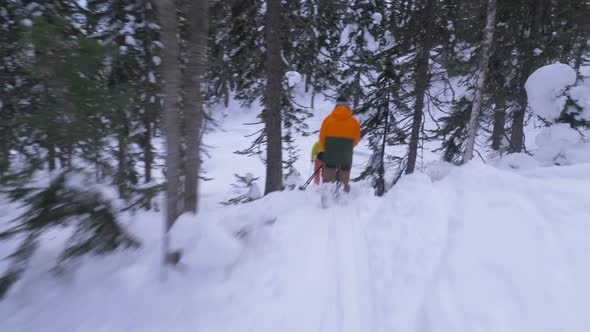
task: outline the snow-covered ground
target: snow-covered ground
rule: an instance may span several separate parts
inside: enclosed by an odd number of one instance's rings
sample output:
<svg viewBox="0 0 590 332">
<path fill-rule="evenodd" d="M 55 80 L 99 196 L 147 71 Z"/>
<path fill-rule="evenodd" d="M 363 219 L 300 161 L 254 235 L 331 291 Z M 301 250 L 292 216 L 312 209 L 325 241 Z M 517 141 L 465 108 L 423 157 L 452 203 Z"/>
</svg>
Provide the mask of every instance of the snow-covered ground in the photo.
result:
<svg viewBox="0 0 590 332">
<path fill-rule="evenodd" d="M 160 249 L 160 217 L 155 214 L 143 214 L 136 217 L 132 228 L 144 238 L 144 247 L 138 251 L 84 260 L 75 272 L 58 278 L 50 278 L 46 270 L 51 267 L 51 249 L 35 262 L 37 266 L 0 306 L 0 331 L 377 331 L 585 331 L 590 322 L 587 310 L 590 300 L 590 263 L 587 258 L 590 247 L 590 206 L 586 203 L 590 193 L 590 164 L 545 168 L 519 172 L 475 164 L 469 166 L 434 172 L 432 176 L 418 174 L 406 178 L 382 199 L 374 198 L 369 189 L 356 186 L 352 195 L 333 202 L 328 209 L 321 209 L 317 190 L 276 193 L 248 205 L 210 209 L 195 219 L 182 218 L 173 233 L 174 243 L 185 251 L 183 266 L 167 273 L 165 282 L 159 267 Z"/>
<path fill-rule="evenodd" d="M 172 243 L 184 252 L 181 266 L 165 272 L 160 268 L 162 216 L 159 212 L 144 212 L 127 216 L 125 224 L 143 240 L 143 248 L 103 257 L 87 257 L 59 277 L 50 272 L 63 243 L 63 233 L 48 234 L 29 271 L 0 304 L 0 331 L 94 332 L 169 331 L 228 332 L 248 331 L 403 332 L 586 331 L 590 325 L 590 260 L 586 257 L 590 251 L 590 164 L 546 167 L 533 158 L 520 155 L 486 165 L 476 161 L 460 168 L 438 163 L 427 166 L 425 173 L 405 177 L 383 198 L 374 197 L 372 189 L 363 183 L 353 183 L 351 194 L 330 201 L 327 209 L 321 208 L 319 188 L 312 185 L 307 191 L 276 192 L 250 204 L 223 207 L 217 203 L 231 198 L 230 185 L 235 182 L 233 174 L 253 173 L 262 189 L 264 176 L 260 160 L 236 155 L 231 152 L 247 147 L 250 139 L 243 137 L 256 129 L 241 124 L 255 120 L 256 110 L 241 110 L 234 104 L 232 113 L 215 113 L 225 130 L 210 133 L 205 140 L 212 158 L 205 160 L 206 176 L 215 179 L 202 184 L 201 213 L 196 217 L 183 217 L 173 228 Z M 310 173 L 308 153 L 317 136 L 297 138 L 302 157 L 296 166 L 304 180 Z M 333 105 L 320 99 L 308 126 L 316 129 L 330 111 Z M 362 147 L 356 152 L 354 173 L 359 174 L 369 154 Z M 9 252 L 10 244 L 0 244 L 1 253 Z M 4 210 L 13 212 L 15 208 L 2 204 Z M 2 224 L 11 216 L 1 217 Z"/>
</svg>

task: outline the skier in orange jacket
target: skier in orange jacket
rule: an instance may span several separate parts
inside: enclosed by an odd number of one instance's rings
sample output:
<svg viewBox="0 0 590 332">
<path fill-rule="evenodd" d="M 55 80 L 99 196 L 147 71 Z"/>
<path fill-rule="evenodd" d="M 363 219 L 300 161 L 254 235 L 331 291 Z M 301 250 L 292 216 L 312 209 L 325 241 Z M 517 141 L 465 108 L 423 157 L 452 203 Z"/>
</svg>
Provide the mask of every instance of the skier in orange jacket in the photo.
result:
<svg viewBox="0 0 590 332">
<path fill-rule="evenodd" d="M 323 182 L 339 182 L 343 184 L 345 193 L 350 191 L 349 181 L 350 179 L 350 170 L 352 166 L 352 160 L 353 148 L 359 143 L 361 136 L 361 132 L 360 125 L 357 119 L 353 116 L 352 111 L 344 97 L 339 97 L 336 102 L 336 106 L 330 115 L 324 119 L 320 132 L 320 143 L 324 149 L 323 162 L 324 160 L 323 178 Z"/>
</svg>

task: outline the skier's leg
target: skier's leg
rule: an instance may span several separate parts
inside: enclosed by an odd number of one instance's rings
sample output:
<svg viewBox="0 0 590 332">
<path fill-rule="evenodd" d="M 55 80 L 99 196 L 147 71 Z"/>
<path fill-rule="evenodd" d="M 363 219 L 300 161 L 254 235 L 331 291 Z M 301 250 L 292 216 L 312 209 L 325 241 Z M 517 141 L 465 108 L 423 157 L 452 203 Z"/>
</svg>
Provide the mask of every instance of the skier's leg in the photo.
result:
<svg viewBox="0 0 590 332">
<path fill-rule="evenodd" d="M 350 193 L 350 187 L 349 183 L 350 179 L 350 170 L 340 169 L 339 172 L 339 181 L 342 182 L 342 183 L 344 187 L 344 191 L 348 193 L 349 191 Z"/>
<path fill-rule="evenodd" d="M 331 168 L 324 166 L 324 168 L 322 171 L 323 178 L 323 182 L 326 183 L 335 182 L 337 177 L 337 169 L 335 168 Z"/>
<path fill-rule="evenodd" d="M 317 171 L 322 167 L 322 163 L 321 161 L 316 159 L 315 161 L 314 168 L 315 173 L 314 182 L 317 185 L 321 184 L 320 183 L 321 175 L 322 171 L 321 170 Z"/>
</svg>

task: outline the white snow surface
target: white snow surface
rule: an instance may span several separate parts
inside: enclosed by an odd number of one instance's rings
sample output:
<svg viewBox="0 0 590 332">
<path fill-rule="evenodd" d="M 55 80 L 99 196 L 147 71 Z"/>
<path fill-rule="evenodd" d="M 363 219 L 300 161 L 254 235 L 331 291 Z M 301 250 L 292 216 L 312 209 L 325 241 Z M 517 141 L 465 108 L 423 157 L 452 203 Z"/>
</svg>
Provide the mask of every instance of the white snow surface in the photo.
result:
<svg viewBox="0 0 590 332">
<path fill-rule="evenodd" d="M 171 231 L 172 245 L 183 252 L 180 267 L 161 270 L 162 212 L 143 212 L 123 216 L 123 225 L 142 240 L 142 248 L 106 256 L 84 257 L 60 277 L 50 273 L 69 233 L 61 230 L 47 234 L 27 273 L 0 303 L 0 331 L 29 332 L 99 331 L 120 332 L 170 331 L 229 332 L 237 331 L 412 332 L 547 332 L 552 331 L 585 332 L 590 324 L 590 261 L 587 256 L 590 251 L 590 147 L 575 140 L 569 127 L 555 126 L 537 140 L 538 150 L 562 141 L 569 166 L 548 166 L 535 155 L 514 154 L 488 165 L 473 162 L 461 168 L 438 162 L 427 164 L 425 173 L 406 176 L 382 198 L 373 197 L 373 190 L 364 183 L 352 183 L 352 192 L 330 200 L 326 209 L 321 208 L 321 190 L 312 183 L 305 192 L 297 190 L 273 193 L 251 203 L 225 207 L 216 203 L 226 200 L 236 172 L 265 180 L 261 160 L 232 154 L 250 144 L 244 137 L 259 128 L 242 124 L 255 121 L 257 110 L 243 109 L 232 99 L 229 113 L 212 110 L 223 127 L 204 136 L 212 158 L 204 160 L 205 176 L 215 178 L 200 185 L 201 197 L 199 215 L 184 214 Z M 295 166 L 300 172 L 310 167 L 307 155 L 317 136 L 297 137 L 303 155 Z M 316 129 L 334 105 L 317 96 L 315 116 L 306 123 Z M 0 229 L 20 212 L 16 205 L 5 203 L 0 195 Z M 353 177 L 359 174 L 369 154 L 361 142 L 355 154 Z M 0 242 L 1 257 L 15 250 L 16 242 Z M 0 259 L 0 272 L 8 263 Z"/>
<path fill-rule="evenodd" d="M 55 280 L 36 267 L 0 306 L 0 330 L 5 331 L 295 331 L 582 331 L 590 324 L 587 308 L 590 301 L 590 264 L 587 257 L 590 247 L 590 208 L 586 200 L 590 192 L 590 165 L 584 164 L 566 167 L 538 168 L 517 173 L 474 163 L 461 168 L 454 168 L 436 182 L 421 174 L 406 177 L 381 200 L 363 186 L 355 186 L 351 195 L 333 201 L 328 209 L 320 209 L 318 190 L 277 193 L 243 206 L 212 209 L 196 217 L 188 215 L 181 217 L 172 234 L 175 245 L 184 250 L 183 266 L 168 271 L 166 279 L 161 281 L 159 233 L 161 224 L 158 215 L 145 213 L 136 217 L 130 227 L 143 236 L 144 249 L 84 261 L 73 274 Z M 55 254 L 55 247 L 41 255 L 46 259 Z"/>
<path fill-rule="evenodd" d="M 549 121 L 555 121 L 560 115 L 564 108 L 567 98 L 565 94 L 567 88 L 576 82 L 576 71 L 567 65 L 560 63 L 557 63 L 545 66 L 538 69 L 529 77 L 525 85 L 527 93 L 528 101 L 534 113 Z"/>
</svg>

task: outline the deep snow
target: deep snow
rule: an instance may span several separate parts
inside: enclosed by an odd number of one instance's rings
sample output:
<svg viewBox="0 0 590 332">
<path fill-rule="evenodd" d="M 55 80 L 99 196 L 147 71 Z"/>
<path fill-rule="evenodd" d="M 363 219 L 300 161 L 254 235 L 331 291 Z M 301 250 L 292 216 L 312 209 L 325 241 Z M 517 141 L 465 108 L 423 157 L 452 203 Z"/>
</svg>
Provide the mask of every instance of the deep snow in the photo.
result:
<svg viewBox="0 0 590 332">
<path fill-rule="evenodd" d="M 124 216 L 125 225 L 142 239 L 143 247 L 136 251 L 125 251 L 103 257 L 87 257 L 58 277 L 49 273 L 63 244 L 63 232 L 47 234 L 31 268 L 0 305 L 0 331 L 28 332 L 101 331 L 117 332 L 146 331 L 260 332 L 289 331 L 413 332 L 586 331 L 590 321 L 587 309 L 590 304 L 590 261 L 586 258 L 590 248 L 590 163 L 588 145 L 568 141 L 563 150 L 573 165 L 557 167 L 529 155 L 512 155 L 485 165 L 475 161 L 461 168 L 442 163 L 428 163 L 424 173 L 405 177 L 383 198 L 377 198 L 365 183 L 353 183 L 351 194 L 329 202 L 329 208 L 321 209 L 319 188 L 311 185 L 307 191 L 276 192 L 250 204 L 224 207 L 217 203 L 228 199 L 234 173 L 250 173 L 264 181 L 260 160 L 231 153 L 249 145 L 244 136 L 257 130 L 241 124 L 253 121 L 257 112 L 231 104 L 232 113 L 216 112 L 223 129 L 208 134 L 205 140 L 212 158 L 205 160 L 206 175 L 215 179 L 201 184 L 201 212 L 197 217 L 183 216 L 172 230 L 173 247 L 183 249 L 182 265 L 164 272 L 160 268 L 162 217 L 157 211 Z M 310 172 L 308 153 L 317 136 L 298 137 L 302 157 L 295 166 L 300 170 L 302 183 Z M 311 129 L 318 127 L 333 105 L 318 98 L 315 116 L 307 121 Z M 355 154 L 353 174 L 359 174 L 369 153 L 362 145 Z M 0 217 L 1 226 L 19 210 L 1 201 L 0 206 L 10 214 Z M 10 252 L 15 243 L 0 243 L 0 253 Z M 550 144 L 558 134 L 546 138 Z"/>
<path fill-rule="evenodd" d="M 367 188 L 355 186 L 352 194 L 332 203 L 328 209 L 320 209 L 318 189 L 273 194 L 247 205 L 212 209 L 195 218 L 183 217 L 175 227 L 173 238 L 176 245 L 184 250 L 184 264 L 161 280 L 159 238 L 160 216 L 146 213 L 136 217 L 131 227 L 146 241 L 142 250 L 84 260 L 74 273 L 50 279 L 43 270 L 50 267 L 51 251 L 43 252 L 44 260 L 36 260 L 37 267 L 0 305 L 0 331 L 370 331 L 585 331 L 590 322 L 586 309 L 590 301 L 590 264 L 586 258 L 590 248 L 590 206 L 586 203 L 590 192 L 590 164 L 516 171 L 474 164 L 460 168 L 449 168 L 433 177 L 421 174 L 406 177 L 382 199 L 373 197 Z"/>
</svg>

